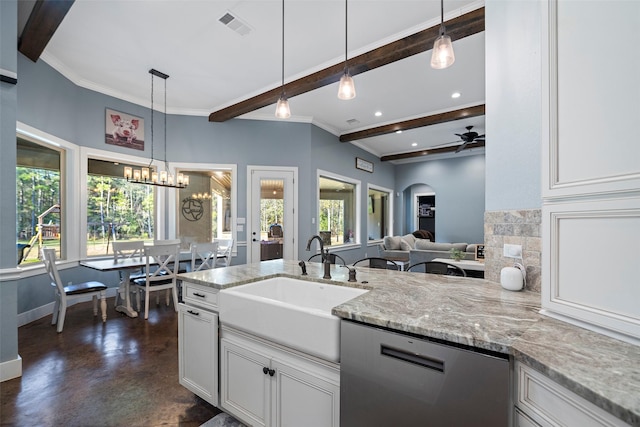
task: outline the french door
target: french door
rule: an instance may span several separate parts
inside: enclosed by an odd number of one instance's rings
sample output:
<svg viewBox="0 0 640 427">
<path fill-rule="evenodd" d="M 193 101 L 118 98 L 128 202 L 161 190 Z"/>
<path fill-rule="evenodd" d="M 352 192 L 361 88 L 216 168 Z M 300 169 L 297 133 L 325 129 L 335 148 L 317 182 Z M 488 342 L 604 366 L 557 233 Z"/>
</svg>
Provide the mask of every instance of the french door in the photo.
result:
<svg viewBox="0 0 640 427">
<path fill-rule="evenodd" d="M 247 249 L 248 262 L 255 262 L 276 259 L 297 259 L 297 248 L 295 244 L 297 233 L 297 168 L 254 166 L 248 166 L 248 182 L 251 188 L 248 193 L 247 214 L 247 244 L 251 247 Z"/>
</svg>

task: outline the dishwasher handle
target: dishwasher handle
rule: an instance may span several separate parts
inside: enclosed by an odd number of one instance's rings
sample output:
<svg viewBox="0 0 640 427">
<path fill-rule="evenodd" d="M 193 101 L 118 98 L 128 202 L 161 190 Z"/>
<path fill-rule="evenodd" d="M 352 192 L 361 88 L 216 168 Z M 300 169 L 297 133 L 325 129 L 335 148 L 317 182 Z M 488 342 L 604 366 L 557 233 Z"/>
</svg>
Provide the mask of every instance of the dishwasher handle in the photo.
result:
<svg viewBox="0 0 640 427">
<path fill-rule="evenodd" d="M 439 372 L 444 373 L 444 361 L 427 356 L 406 351 L 406 350 L 396 348 L 381 344 L 380 351 L 381 355 L 417 365 Z"/>
</svg>

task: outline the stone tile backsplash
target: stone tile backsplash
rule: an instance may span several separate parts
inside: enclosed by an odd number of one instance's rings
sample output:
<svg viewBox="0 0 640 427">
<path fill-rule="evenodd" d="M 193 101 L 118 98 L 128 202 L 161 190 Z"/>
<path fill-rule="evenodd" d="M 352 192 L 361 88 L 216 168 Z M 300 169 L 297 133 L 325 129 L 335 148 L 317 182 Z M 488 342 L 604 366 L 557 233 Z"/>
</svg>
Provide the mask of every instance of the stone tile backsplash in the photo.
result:
<svg viewBox="0 0 640 427">
<path fill-rule="evenodd" d="M 514 262 L 521 262 L 526 268 L 527 275 L 525 288 L 531 291 L 540 292 L 541 286 L 541 253 L 542 249 L 541 232 L 541 209 L 533 209 L 529 210 L 486 211 L 484 219 L 485 251 L 485 279 L 500 283 L 500 273 L 503 267 L 513 266 Z M 503 256 L 503 244 L 516 244 L 522 246 L 523 256 L 523 261 Z"/>
</svg>

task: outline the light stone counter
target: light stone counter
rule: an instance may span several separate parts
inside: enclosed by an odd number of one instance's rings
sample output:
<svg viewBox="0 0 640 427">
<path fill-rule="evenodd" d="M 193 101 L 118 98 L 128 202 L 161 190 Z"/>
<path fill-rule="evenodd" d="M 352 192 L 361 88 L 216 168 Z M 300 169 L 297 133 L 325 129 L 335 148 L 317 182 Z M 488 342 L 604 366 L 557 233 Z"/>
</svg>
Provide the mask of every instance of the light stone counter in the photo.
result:
<svg viewBox="0 0 640 427">
<path fill-rule="evenodd" d="M 575 393 L 630 424 L 640 426 L 640 348 L 581 328 L 540 315 L 540 294 L 530 292 L 512 292 L 503 290 L 499 284 L 485 280 L 361 268 L 357 268 L 357 284 L 347 283 L 348 269 L 332 265 L 332 283 L 366 288 L 372 291 L 332 309 L 333 315 L 395 330 L 504 353 L 534 368 Z M 276 276 L 286 276 L 324 282 L 322 265 L 318 263 L 307 263 L 308 276 L 300 277 L 301 270 L 296 261 L 273 260 L 260 263 L 236 266 L 179 275 L 181 279 L 218 289 L 222 289 Z"/>
</svg>

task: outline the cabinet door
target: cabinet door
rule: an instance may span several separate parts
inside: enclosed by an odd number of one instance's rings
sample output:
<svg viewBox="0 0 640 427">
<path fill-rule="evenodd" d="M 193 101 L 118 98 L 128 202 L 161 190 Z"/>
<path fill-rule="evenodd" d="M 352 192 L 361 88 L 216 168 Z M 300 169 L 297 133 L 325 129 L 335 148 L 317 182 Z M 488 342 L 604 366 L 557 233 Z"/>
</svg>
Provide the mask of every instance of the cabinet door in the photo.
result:
<svg viewBox="0 0 640 427">
<path fill-rule="evenodd" d="M 515 427 L 542 427 L 524 414 L 518 410 L 516 408 L 515 415 Z"/>
<path fill-rule="evenodd" d="M 179 383 L 214 406 L 218 406 L 218 371 L 217 367 L 218 349 L 218 318 L 217 314 L 182 304 L 179 304 L 178 332 L 179 360 Z"/>
<path fill-rule="evenodd" d="M 337 427 L 339 423 L 339 381 L 331 382 L 321 377 L 295 368 L 284 362 L 273 358 L 271 367 L 275 370 L 275 380 L 272 384 L 274 425 L 278 427 Z"/>
<path fill-rule="evenodd" d="M 221 342 L 221 370 L 221 407 L 244 422 L 254 426 L 270 426 L 271 406 L 270 391 L 271 376 L 263 370 L 270 369 L 270 359 L 243 347 L 234 344 L 222 337 Z"/>
</svg>

